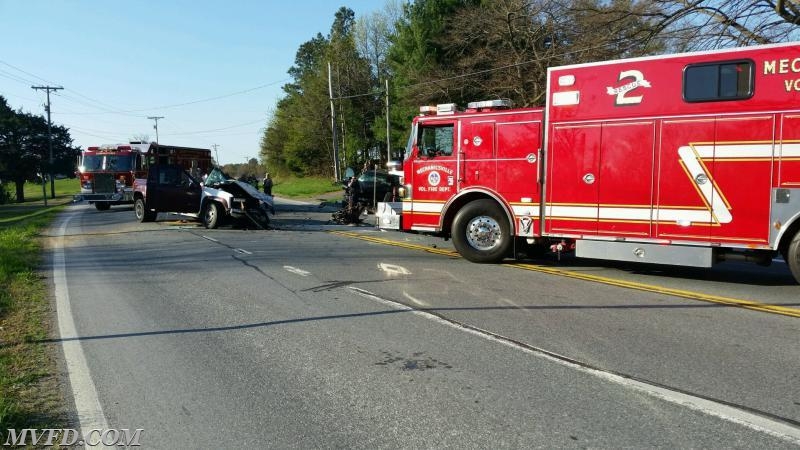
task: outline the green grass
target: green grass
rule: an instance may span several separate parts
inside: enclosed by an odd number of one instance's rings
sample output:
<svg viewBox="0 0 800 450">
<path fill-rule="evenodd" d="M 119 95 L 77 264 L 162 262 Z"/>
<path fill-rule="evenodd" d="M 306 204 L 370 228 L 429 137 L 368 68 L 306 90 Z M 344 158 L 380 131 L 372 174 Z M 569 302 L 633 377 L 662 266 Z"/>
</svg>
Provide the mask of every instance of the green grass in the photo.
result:
<svg viewBox="0 0 800 450">
<path fill-rule="evenodd" d="M 304 177 L 279 177 L 274 180 L 273 190 L 273 194 L 286 197 L 303 197 L 308 198 L 332 192 L 341 192 L 342 188 L 340 184 L 335 184 L 330 178 Z"/>
<path fill-rule="evenodd" d="M 41 185 L 33 185 L 32 189 L 39 188 L 38 198 L 32 194 L 29 202 L 21 204 L 0 205 L 0 304 L 0 443 L 5 442 L 7 429 L 35 428 L 64 428 L 67 424 L 64 415 L 64 402 L 57 378 L 53 352 L 45 341 L 48 337 L 50 310 L 48 298 L 48 288 L 38 271 L 42 260 L 42 240 L 41 233 L 52 221 L 64 203 L 69 203 L 72 193 L 76 191 L 75 180 L 58 180 L 56 185 L 58 196 L 45 207 L 41 197 Z M 72 188 L 67 184 L 72 181 Z"/>
<path fill-rule="evenodd" d="M 67 195 L 71 196 L 73 194 L 79 193 L 80 187 L 78 179 L 68 179 L 55 180 L 54 184 L 56 197 L 63 197 Z M 31 183 L 29 182 L 25 184 L 24 189 L 25 199 L 26 203 L 32 201 L 42 201 L 42 188 L 41 184 Z M 50 188 L 49 181 L 45 187 L 49 200 Z M 9 188 L 14 192 L 15 186 L 9 183 Z"/>
<path fill-rule="evenodd" d="M 40 215 L 47 211 L 44 207 L 41 184 L 27 183 L 24 185 L 25 203 L 12 203 L 4 205 L 0 205 L 0 228 L 6 224 L 18 222 L 29 219 L 37 215 Z M 77 179 L 64 179 L 62 180 L 55 180 L 55 187 L 56 199 L 50 199 L 50 185 L 46 184 L 48 202 L 48 206 L 52 207 L 69 203 L 72 199 L 72 195 L 80 192 Z M 13 193 L 15 192 L 15 186 L 9 183 L 5 187 Z"/>
</svg>

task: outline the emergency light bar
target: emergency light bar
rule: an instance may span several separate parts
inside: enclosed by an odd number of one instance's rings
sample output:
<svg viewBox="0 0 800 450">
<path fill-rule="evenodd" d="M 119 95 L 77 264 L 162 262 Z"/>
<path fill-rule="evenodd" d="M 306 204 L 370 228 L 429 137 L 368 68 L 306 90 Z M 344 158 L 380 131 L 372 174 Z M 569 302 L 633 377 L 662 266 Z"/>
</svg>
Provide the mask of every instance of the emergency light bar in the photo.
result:
<svg viewBox="0 0 800 450">
<path fill-rule="evenodd" d="M 434 106 L 421 106 L 420 109 L 420 115 L 432 115 L 436 114 L 436 107 Z"/>
<path fill-rule="evenodd" d="M 512 103 L 510 99 L 497 99 L 495 100 L 491 100 L 475 102 L 470 102 L 467 107 L 470 109 L 484 109 L 488 108 L 497 109 L 506 109 L 512 107 Z"/>
<path fill-rule="evenodd" d="M 420 107 L 420 115 L 424 116 L 429 115 L 442 115 L 453 114 L 457 111 L 457 107 L 455 103 L 449 103 L 447 104 L 439 104 L 435 106 L 424 106 Z"/>
<path fill-rule="evenodd" d="M 447 104 L 438 104 L 437 107 L 437 114 L 451 114 L 455 113 L 457 108 L 455 103 L 451 103 Z"/>
</svg>

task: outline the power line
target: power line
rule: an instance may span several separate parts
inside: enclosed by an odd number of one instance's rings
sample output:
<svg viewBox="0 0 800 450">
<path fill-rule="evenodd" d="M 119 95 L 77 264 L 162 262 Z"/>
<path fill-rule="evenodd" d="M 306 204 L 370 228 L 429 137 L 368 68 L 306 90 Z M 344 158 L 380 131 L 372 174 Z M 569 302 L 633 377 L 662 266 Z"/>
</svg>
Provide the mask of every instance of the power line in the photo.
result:
<svg viewBox="0 0 800 450">
<path fill-rule="evenodd" d="M 0 60 L 0 63 L 13 69 L 44 82 L 49 84 L 52 82 L 48 80 L 46 80 L 34 74 L 27 72 L 24 70 L 10 64 L 4 61 Z"/>
<path fill-rule="evenodd" d="M 214 129 L 193 131 L 187 132 L 182 132 L 166 134 L 166 135 L 173 136 L 188 135 L 197 134 L 210 133 L 218 131 L 222 131 L 254 124 L 264 122 L 264 119 L 259 119 L 257 120 L 241 124 L 229 126 L 221 128 Z"/>
<path fill-rule="evenodd" d="M 0 70 L 0 76 L 7 78 L 22 84 L 29 85 L 34 82 L 9 72 L 2 70 Z"/>
<path fill-rule="evenodd" d="M 94 99 L 72 89 L 67 89 L 67 91 L 99 105 L 104 105 L 102 108 L 94 105 L 88 105 L 84 102 L 80 102 L 73 98 L 71 100 L 103 111 L 104 112 L 93 113 L 89 112 L 85 113 L 71 113 L 77 115 L 87 115 L 111 113 L 120 114 L 126 114 L 156 110 L 173 108 L 217 100 L 244 94 L 289 81 L 291 81 L 287 78 L 272 82 L 221 95 L 192 100 L 185 102 L 145 108 L 121 110 L 115 108 L 107 103 Z M 0 59 L 0 63 L 29 76 L 48 83 L 51 83 L 43 78 L 12 65 Z M 33 83 L 31 80 L 0 70 L 0 74 L 6 73 L 7 77 L 24 84 Z M 61 94 L 62 97 L 69 98 Z"/>
</svg>

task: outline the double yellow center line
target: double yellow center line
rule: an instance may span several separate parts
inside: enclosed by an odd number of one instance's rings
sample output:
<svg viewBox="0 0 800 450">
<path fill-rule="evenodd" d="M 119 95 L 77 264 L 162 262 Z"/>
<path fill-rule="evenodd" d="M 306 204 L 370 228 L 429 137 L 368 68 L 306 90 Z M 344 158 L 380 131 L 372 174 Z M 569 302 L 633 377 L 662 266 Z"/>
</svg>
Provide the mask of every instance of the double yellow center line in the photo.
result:
<svg viewBox="0 0 800 450">
<path fill-rule="evenodd" d="M 502 264 L 504 266 L 598 283 L 631 289 L 720 304 L 793 317 L 800 318 L 800 309 L 762 303 L 754 301 L 701 293 L 636 282 L 617 279 L 582 273 L 564 269 L 533 264 L 511 262 Z M 358 239 L 370 242 L 439 254 L 451 257 L 461 257 L 456 251 L 442 249 L 404 242 L 395 241 L 353 232 L 339 231 L 330 231 L 330 233 L 350 238 Z"/>
</svg>

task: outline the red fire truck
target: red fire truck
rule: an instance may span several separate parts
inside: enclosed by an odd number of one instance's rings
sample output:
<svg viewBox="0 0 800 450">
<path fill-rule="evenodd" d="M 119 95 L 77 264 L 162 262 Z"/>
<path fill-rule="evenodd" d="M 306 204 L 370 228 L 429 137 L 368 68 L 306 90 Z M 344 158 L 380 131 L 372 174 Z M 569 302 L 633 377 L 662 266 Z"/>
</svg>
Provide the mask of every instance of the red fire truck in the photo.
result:
<svg viewBox="0 0 800 450">
<path fill-rule="evenodd" d="M 81 194 L 74 196 L 77 201 L 86 200 L 100 210 L 108 210 L 112 204 L 133 204 L 133 179 L 146 177 L 148 166 L 154 164 L 177 164 L 195 174 L 208 172 L 212 162 L 210 149 L 171 146 L 152 143 L 132 142 L 128 144 L 119 144 L 90 147 L 83 151 L 78 160 L 78 175 L 81 186 Z"/>
<path fill-rule="evenodd" d="M 767 265 L 780 253 L 800 283 L 800 42 L 714 51 L 640 58 L 549 68 L 547 84 L 547 104 L 543 108 L 511 109 L 505 101 L 476 102 L 460 113 L 452 104 L 421 108 L 421 115 L 415 118 L 403 162 L 402 202 L 381 204 L 376 215 L 379 227 L 431 233 L 452 239 L 457 252 L 472 262 L 495 262 L 511 255 L 515 245 L 574 252 L 579 257 L 704 267 L 725 259 L 746 259 Z"/>
</svg>

